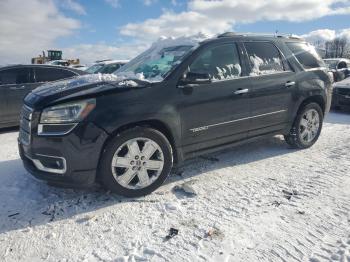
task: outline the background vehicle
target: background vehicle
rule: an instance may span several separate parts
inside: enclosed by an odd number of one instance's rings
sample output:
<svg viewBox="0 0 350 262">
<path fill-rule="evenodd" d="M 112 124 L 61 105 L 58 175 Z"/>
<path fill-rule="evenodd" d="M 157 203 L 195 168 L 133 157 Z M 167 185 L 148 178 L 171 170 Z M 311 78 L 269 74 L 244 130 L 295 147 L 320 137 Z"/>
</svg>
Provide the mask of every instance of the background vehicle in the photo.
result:
<svg viewBox="0 0 350 262">
<path fill-rule="evenodd" d="M 324 61 L 328 67 L 331 72 L 333 73 L 335 82 L 341 81 L 342 80 L 348 77 L 350 77 L 350 61 L 349 59 L 341 58 L 333 58 L 329 59 L 324 59 Z"/>
<path fill-rule="evenodd" d="M 79 65 L 71 65 L 68 67 L 78 69 L 82 71 L 84 71 L 89 68 L 85 65 L 77 64 Z"/>
<path fill-rule="evenodd" d="M 25 166 L 35 177 L 59 184 L 87 185 L 97 180 L 114 192 L 127 196 L 140 196 L 150 193 L 163 183 L 174 165 L 179 165 L 186 159 L 256 139 L 280 134 L 284 135 L 287 143 L 296 148 L 308 148 L 316 142 L 322 129 L 323 117 L 329 110 L 331 99 L 331 81 L 324 63 L 313 47 L 302 40 L 293 37 L 241 35 L 226 33 L 215 38 L 204 41 L 190 38 L 163 39 L 111 75 L 95 75 L 83 76 L 68 82 L 47 84 L 29 94 L 25 99 L 19 142 L 19 150 Z"/>
<path fill-rule="evenodd" d="M 347 108 L 348 110 L 350 107 L 350 78 L 345 79 L 345 80 L 335 83 L 333 87 L 333 93 L 332 104 L 332 108 L 337 109 Z"/>
<path fill-rule="evenodd" d="M 105 61 L 99 62 L 91 66 L 87 69 L 85 71 L 92 74 L 98 73 L 109 74 L 114 72 L 124 65 L 129 61 L 127 60 L 109 60 Z"/>
<path fill-rule="evenodd" d="M 52 60 L 54 61 L 47 62 L 46 65 L 50 65 L 63 66 L 68 66 L 70 65 L 68 60 Z"/>
<path fill-rule="evenodd" d="M 23 98 L 32 90 L 38 86 L 46 82 L 58 80 L 80 75 L 87 74 L 82 71 L 71 68 L 67 68 L 59 66 L 39 65 L 17 65 L 13 66 L 0 67 L 0 127 L 19 126 L 20 111 L 23 104 Z"/>
</svg>

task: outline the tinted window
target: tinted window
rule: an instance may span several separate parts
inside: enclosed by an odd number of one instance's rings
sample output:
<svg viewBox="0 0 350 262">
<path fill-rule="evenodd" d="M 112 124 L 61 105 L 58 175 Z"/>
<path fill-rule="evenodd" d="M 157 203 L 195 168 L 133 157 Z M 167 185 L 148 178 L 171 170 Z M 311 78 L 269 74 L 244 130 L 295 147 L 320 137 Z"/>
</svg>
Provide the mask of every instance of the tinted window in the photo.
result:
<svg viewBox="0 0 350 262">
<path fill-rule="evenodd" d="M 121 67 L 121 65 L 119 64 L 108 64 L 104 66 L 98 70 L 97 71 L 97 72 L 107 74 L 112 73 Z"/>
<path fill-rule="evenodd" d="M 0 83 L 3 84 L 18 84 L 29 83 L 31 82 L 30 77 L 30 69 L 28 68 L 13 68 L 15 69 L 11 69 L 0 71 Z"/>
<path fill-rule="evenodd" d="M 96 64 L 89 67 L 89 68 L 85 70 L 86 72 L 90 73 L 94 74 L 92 73 L 97 73 L 99 69 L 100 69 L 105 65 L 101 64 Z"/>
<path fill-rule="evenodd" d="M 209 77 L 213 80 L 222 80 L 233 79 L 239 77 L 242 73 L 241 66 L 238 53 L 237 48 L 235 44 L 227 44 L 219 46 L 210 48 L 205 51 L 198 57 L 195 60 L 190 67 L 189 71 L 193 73 L 204 74 L 209 74 Z"/>
<path fill-rule="evenodd" d="M 76 74 L 70 71 L 64 69 L 48 68 L 35 68 L 36 74 L 36 82 L 45 82 L 68 78 L 76 75 Z"/>
<path fill-rule="evenodd" d="M 293 53 L 302 66 L 306 69 L 316 68 L 321 67 L 325 67 L 325 64 L 316 51 L 314 47 L 306 43 L 292 42 L 287 42 L 286 44 L 288 47 Z"/>
<path fill-rule="evenodd" d="M 245 45 L 248 54 L 249 60 L 251 66 L 251 70 L 250 75 L 261 75 L 274 73 L 281 72 L 285 70 L 281 57 L 280 53 L 276 46 L 271 43 L 265 42 L 246 42 Z"/>
</svg>

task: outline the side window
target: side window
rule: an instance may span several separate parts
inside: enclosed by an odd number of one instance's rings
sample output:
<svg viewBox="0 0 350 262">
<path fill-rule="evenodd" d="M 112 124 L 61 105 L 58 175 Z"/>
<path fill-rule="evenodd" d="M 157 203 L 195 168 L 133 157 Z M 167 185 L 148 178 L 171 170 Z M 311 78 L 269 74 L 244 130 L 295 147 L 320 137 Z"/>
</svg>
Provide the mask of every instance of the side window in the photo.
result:
<svg viewBox="0 0 350 262">
<path fill-rule="evenodd" d="M 30 69 L 28 68 L 14 68 L 12 69 L 4 70 L 0 72 L 0 83 L 3 84 L 20 84 L 29 83 L 31 82 L 30 77 Z"/>
<path fill-rule="evenodd" d="M 253 76 L 276 73 L 286 71 L 279 51 L 276 46 L 271 43 L 267 42 L 246 42 L 245 45 L 248 54 L 249 60 L 251 66 L 251 70 L 250 75 Z"/>
<path fill-rule="evenodd" d="M 65 70 L 58 70 L 61 72 L 57 73 L 61 75 L 61 78 L 59 79 L 63 79 L 72 77 L 78 75 L 72 72 L 73 71 Z"/>
<path fill-rule="evenodd" d="M 10 84 L 16 84 L 16 74 L 15 69 L 10 69 L 6 70 L 0 71 L 0 83 L 1 85 Z"/>
<path fill-rule="evenodd" d="M 106 74 L 108 74 L 112 73 L 121 67 L 120 64 L 109 64 L 111 65 L 106 65 L 102 68 L 98 72 Z"/>
<path fill-rule="evenodd" d="M 48 68 L 35 68 L 36 74 L 36 82 L 46 82 L 58 80 L 68 78 L 76 75 L 74 73 L 64 69 Z"/>
<path fill-rule="evenodd" d="M 213 80 L 225 80 L 237 78 L 241 76 L 242 72 L 240 61 L 236 45 L 234 44 L 224 44 L 224 45 L 213 47 L 206 50 L 198 57 L 194 61 L 189 68 L 189 71 L 193 73 L 204 74 L 209 74 L 209 77 Z"/>
<path fill-rule="evenodd" d="M 306 69 L 325 67 L 325 65 L 323 61 L 313 46 L 309 44 L 300 42 L 286 42 L 287 47 L 290 49 L 297 59 L 302 66 Z"/>
</svg>

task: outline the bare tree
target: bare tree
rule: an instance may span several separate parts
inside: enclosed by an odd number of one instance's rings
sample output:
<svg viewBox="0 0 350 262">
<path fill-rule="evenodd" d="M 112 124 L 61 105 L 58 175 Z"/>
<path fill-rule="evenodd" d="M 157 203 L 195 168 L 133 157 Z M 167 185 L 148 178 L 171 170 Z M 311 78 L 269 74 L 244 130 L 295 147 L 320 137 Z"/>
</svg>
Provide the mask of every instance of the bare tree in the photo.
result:
<svg viewBox="0 0 350 262">
<path fill-rule="evenodd" d="M 338 37 L 334 39 L 335 40 L 325 42 L 325 53 L 326 58 L 338 58 L 345 57 L 347 54 L 348 56 L 348 50 L 350 49 L 350 45 L 348 39 L 344 37 L 340 38 L 341 37 Z"/>
<path fill-rule="evenodd" d="M 347 38 L 344 37 L 340 39 L 339 43 L 339 47 L 340 57 L 344 57 L 344 53 L 348 43 Z"/>
</svg>

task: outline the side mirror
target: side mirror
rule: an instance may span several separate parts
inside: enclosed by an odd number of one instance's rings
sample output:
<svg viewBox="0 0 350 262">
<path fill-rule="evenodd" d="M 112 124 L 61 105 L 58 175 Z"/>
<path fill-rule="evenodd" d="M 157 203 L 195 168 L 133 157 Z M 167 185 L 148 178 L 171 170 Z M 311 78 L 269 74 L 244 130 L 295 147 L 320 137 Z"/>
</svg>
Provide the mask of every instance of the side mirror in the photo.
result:
<svg viewBox="0 0 350 262">
<path fill-rule="evenodd" d="M 178 86 L 178 88 L 192 87 L 197 86 L 201 84 L 206 84 L 211 83 L 210 75 L 207 73 L 199 73 L 187 72 L 180 80 Z"/>
</svg>

